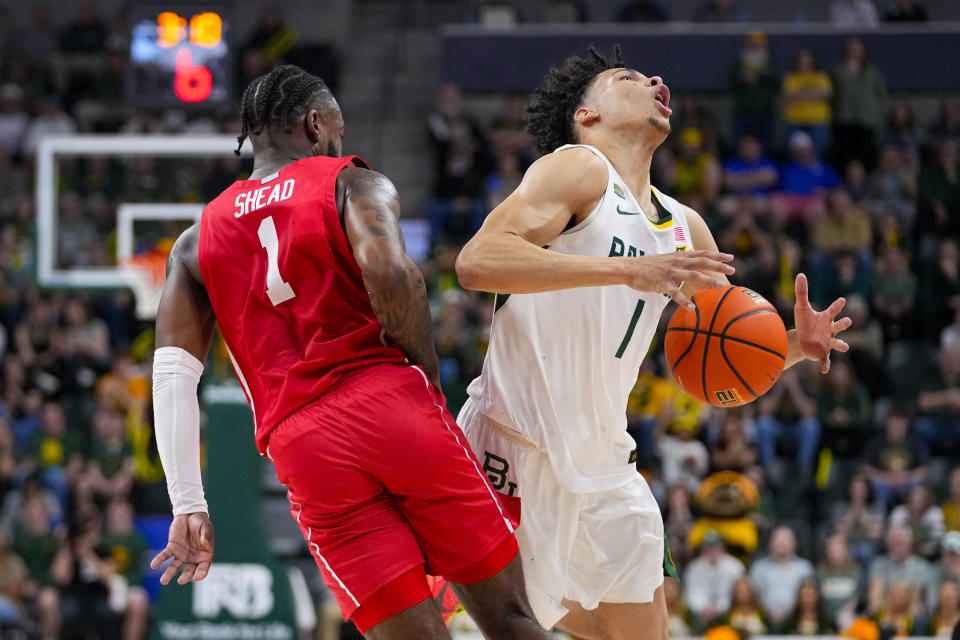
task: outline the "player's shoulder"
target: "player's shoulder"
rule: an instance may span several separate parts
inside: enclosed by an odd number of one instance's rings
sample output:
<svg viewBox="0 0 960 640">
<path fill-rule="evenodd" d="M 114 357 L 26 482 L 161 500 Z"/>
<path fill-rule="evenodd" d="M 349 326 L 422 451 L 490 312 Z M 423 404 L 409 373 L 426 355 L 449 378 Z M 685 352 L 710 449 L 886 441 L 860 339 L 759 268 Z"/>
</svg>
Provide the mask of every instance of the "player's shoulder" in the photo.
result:
<svg viewBox="0 0 960 640">
<path fill-rule="evenodd" d="M 606 190 L 608 178 L 607 164 L 598 155 L 583 147 L 572 147 L 547 154 L 535 161 L 526 172 L 520 190 L 536 193 L 540 197 L 546 197 L 553 200 L 576 201 L 597 200 Z"/>
<path fill-rule="evenodd" d="M 589 180 L 595 178 L 605 183 L 608 175 L 607 165 L 598 154 L 583 146 L 570 146 L 542 156 L 532 164 L 528 172 L 532 170 L 545 171 L 555 175 L 560 175 L 564 177 L 575 175 Z"/>
<path fill-rule="evenodd" d="M 204 282 L 200 266 L 200 241 L 201 225 L 198 221 L 182 232 L 175 242 L 168 256 L 166 269 L 168 276 L 175 268 L 184 267 L 199 283 Z"/>
<path fill-rule="evenodd" d="M 706 222 L 701 214 L 694 209 L 681 203 L 677 202 L 686 219 L 688 226 L 706 226 Z"/>
<path fill-rule="evenodd" d="M 338 176 L 335 186 L 337 208 L 340 215 L 344 216 L 349 204 L 362 197 L 372 198 L 379 201 L 390 201 L 399 202 L 399 197 L 396 187 L 389 178 L 382 174 L 364 167 L 356 166 L 345 166 Z"/>
<path fill-rule="evenodd" d="M 352 194 L 355 193 L 359 194 L 368 193 L 374 190 L 396 194 L 396 189 L 392 181 L 383 174 L 365 167 L 354 165 L 348 165 L 341 170 L 337 177 L 338 190 L 342 188 Z"/>
<path fill-rule="evenodd" d="M 200 223 L 194 223 L 180 234 L 171 249 L 170 254 L 179 257 L 196 251 L 199 244 L 200 232 Z"/>
<path fill-rule="evenodd" d="M 309 176 L 313 179 L 329 180 L 334 179 L 337 183 L 364 179 L 362 177 L 371 175 L 380 176 L 381 174 L 371 170 L 361 157 L 354 155 L 337 156 L 319 155 L 301 159 L 288 166 L 287 171 Z"/>
</svg>

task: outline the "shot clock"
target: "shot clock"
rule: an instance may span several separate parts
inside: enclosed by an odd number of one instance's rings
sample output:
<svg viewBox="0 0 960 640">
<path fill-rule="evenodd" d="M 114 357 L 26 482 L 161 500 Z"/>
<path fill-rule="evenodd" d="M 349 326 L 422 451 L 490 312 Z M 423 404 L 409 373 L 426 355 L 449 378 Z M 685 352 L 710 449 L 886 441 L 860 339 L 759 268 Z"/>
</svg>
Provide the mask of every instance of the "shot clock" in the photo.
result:
<svg viewBox="0 0 960 640">
<path fill-rule="evenodd" d="M 231 24 L 229 11 L 222 7 L 198 4 L 173 6 L 156 5 L 134 7 L 126 92 L 129 103 L 139 106 L 165 107 L 198 105 L 219 106 L 230 100 L 234 53 L 231 49 Z"/>
</svg>

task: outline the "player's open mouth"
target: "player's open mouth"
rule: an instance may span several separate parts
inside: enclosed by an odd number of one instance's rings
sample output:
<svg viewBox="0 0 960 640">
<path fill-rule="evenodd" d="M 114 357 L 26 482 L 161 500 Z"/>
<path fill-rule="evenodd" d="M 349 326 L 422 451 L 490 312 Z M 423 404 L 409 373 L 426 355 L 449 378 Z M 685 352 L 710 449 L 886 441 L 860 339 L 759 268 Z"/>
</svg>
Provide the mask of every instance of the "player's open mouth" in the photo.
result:
<svg viewBox="0 0 960 640">
<path fill-rule="evenodd" d="M 663 84 L 659 84 L 655 89 L 654 99 L 661 111 L 667 116 L 672 115 L 672 110 L 669 106 L 670 96 L 670 92 L 667 86 Z"/>
</svg>

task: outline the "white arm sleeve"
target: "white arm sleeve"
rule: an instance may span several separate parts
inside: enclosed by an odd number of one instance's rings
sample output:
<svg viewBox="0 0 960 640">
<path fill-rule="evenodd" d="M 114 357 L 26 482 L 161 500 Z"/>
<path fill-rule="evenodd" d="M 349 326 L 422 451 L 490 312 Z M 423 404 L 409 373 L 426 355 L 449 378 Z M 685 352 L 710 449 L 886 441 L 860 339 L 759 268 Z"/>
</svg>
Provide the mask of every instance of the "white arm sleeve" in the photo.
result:
<svg viewBox="0 0 960 640">
<path fill-rule="evenodd" d="M 203 490 L 200 466 L 199 407 L 197 388 L 203 369 L 203 364 L 184 349 L 177 347 L 160 347 L 154 353 L 153 385 L 154 427 L 174 516 L 198 512 L 207 513 L 208 509 Z"/>
</svg>

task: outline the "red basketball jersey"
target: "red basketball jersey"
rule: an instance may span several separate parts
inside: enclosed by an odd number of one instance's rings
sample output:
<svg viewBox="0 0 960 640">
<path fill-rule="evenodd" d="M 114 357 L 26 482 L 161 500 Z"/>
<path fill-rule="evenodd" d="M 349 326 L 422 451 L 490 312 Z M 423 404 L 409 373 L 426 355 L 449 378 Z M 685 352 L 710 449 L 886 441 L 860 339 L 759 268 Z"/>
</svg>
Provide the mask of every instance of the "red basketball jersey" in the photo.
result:
<svg viewBox="0 0 960 640">
<path fill-rule="evenodd" d="M 402 350 L 386 344 L 384 333 L 373 311 L 362 278 L 339 217 L 336 202 L 336 178 L 343 168 L 355 165 L 367 167 L 361 159 L 351 156 L 343 158 L 317 157 L 300 160 L 261 180 L 238 180 L 205 207 L 200 224 L 199 261 L 209 299 L 255 419 L 257 448 L 265 455 L 269 433 L 283 418 L 319 397 L 344 374 L 373 364 L 405 362 Z"/>
</svg>

